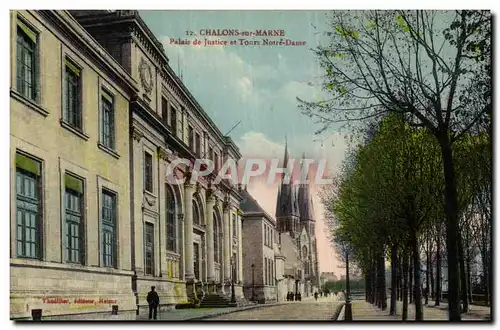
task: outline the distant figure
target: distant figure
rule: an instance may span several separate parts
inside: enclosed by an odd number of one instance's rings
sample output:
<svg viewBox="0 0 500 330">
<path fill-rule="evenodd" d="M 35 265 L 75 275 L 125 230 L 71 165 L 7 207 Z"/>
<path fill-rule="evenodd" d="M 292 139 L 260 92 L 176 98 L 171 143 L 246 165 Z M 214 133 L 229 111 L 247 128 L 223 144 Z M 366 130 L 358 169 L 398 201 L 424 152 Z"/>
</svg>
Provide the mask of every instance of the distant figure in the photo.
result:
<svg viewBox="0 0 500 330">
<path fill-rule="evenodd" d="M 157 310 L 159 303 L 160 303 L 158 294 L 155 290 L 155 286 L 152 286 L 150 291 L 147 296 L 147 300 L 149 307 L 149 319 L 151 320 L 152 318 L 156 320 L 157 318 Z"/>
<path fill-rule="evenodd" d="M 319 299 L 318 298 L 318 292 L 315 292 L 314 295 L 315 300 Z"/>
</svg>

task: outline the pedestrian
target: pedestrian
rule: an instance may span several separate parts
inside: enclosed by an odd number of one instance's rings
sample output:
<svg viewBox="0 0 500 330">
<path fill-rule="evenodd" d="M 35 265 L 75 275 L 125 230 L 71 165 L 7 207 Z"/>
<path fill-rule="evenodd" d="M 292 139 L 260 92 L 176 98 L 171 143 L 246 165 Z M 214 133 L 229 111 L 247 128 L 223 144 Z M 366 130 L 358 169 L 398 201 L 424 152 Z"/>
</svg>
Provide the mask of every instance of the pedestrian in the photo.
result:
<svg viewBox="0 0 500 330">
<path fill-rule="evenodd" d="M 152 318 L 156 320 L 157 318 L 157 309 L 160 303 L 158 294 L 155 290 L 155 286 L 151 286 L 151 290 L 148 294 L 147 296 L 147 300 L 149 307 L 149 319 L 151 320 Z"/>
<path fill-rule="evenodd" d="M 318 292 L 315 292 L 314 295 L 315 300 L 317 301 L 318 297 Z"/>
</svg>

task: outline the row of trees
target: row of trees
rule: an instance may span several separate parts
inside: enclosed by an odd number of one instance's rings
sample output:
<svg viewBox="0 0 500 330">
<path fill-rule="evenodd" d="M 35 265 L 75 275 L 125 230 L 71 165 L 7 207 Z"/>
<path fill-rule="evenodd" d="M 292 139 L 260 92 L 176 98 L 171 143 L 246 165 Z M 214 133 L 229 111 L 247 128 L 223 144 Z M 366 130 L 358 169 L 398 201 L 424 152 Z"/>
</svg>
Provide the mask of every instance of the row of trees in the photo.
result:
<svg viewBox="0 0 500 330">
<path fill-rule="evenodd" d="M 304 114 L 320 119 L 324 131 L 335 123 L 344 122 L 351 132 L 362 132 L 363 141 L 351 149 L 341 173 L 322 194 L 331 236 L 342 256 L 347 256 L 361 268 L 366 280 L 367 300 L 386 309 L 385 257 L 391 261 L 391 296 L 390 313 L 395 314 L 396 299 L 403 299 L 403 319 L 407 318 L 409 298 L 415 302 L 417 320 L 423 320 L 421 269 L 425 268 L 425 284 L 440 305 L 442 273 L 446 264 L 450 321 L 459 320 L 461 312 L 467 311 L 471 297 L 471 270 L 476 251 L 480 251 L 486 298 L 490 302 L 491 274 L 492 136 L 491 115 L 491 14 L 483 11 L 459 11 L 447 12 L 425 11 L 338 11 L 331 14 L 331 32 L 326 32 L 331 42 L 315 50 L 320 63 L 326 72 L 323 86 L 331 97 L 318 103 L 299 100 Z"/>
<path fill-rule="evenodd" d="M 321 288 L 323 292 L 329 291 L 327 292 L 340 292 L 346 290 L 346 281 L 344 280 L 339 280 L 337 281 L 329 281 L 324 284 Z M 361 291 L 365 290 L 365 281 L 361 280 L 350 280 L 350 290 L 353 291 Z"/>
</svg>

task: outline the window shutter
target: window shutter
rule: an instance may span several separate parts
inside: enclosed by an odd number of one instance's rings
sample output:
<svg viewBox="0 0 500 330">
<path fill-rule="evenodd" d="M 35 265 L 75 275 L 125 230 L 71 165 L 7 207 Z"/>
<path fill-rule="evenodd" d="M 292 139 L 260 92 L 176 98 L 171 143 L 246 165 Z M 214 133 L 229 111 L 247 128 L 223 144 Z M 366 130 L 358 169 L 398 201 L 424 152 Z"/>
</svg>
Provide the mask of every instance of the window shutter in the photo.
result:
<svg viewBox="0 0 500 330">
<path fill-rule="evenodd" d="M 16 154 L 15 163 L 17 168 L 20 168 L 28 172 L 36 175 L 39 176 L 41 175 L 41 165 L 39 162 L 32 159 L 26 156 L 20 154 Z"/>
<path fill-rule="evenodd" d="M 83 194 L 83 184 L 82 180 L 80 180 L 70 175 L 66 174 L 65 175 L 65 186 L 70 189 L 79 193 Z"/>
<path fill-rule="evenodd" d="M 80 76 L 81 70 L 74 64 L 69 60 L 67 59 L 66 58 L 65 63 L 66 67 L 75 74 L 75 75 Z"/>
<path fill-rule="evenodd" d="M 17 23 L 18 27 L 25 33 L 27 37 L 33 41 L 35 44 L 37 41 L 37 34 L 24 23 L 20 20 L 18 18 Z"/>
</svg>

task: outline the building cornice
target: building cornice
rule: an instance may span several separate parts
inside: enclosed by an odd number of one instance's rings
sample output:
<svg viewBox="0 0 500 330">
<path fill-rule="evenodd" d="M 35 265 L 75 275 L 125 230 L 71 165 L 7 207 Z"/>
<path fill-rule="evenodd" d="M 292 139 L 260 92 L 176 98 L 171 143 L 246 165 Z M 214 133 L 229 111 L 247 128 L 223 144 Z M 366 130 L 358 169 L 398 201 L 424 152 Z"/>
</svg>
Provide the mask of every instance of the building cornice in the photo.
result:
<svg viewBox="0 0 500 330">
<path fill-rule="evenodd" d="M 64 10 L 40 10 L 35 12 L 44 17 L 50 23 L 63 35 L 67 38 L 92 61 L 100 69 L 107 74 L 116 82 L 124 87 L 130 99 L 139 92 L 138 83 L 87 31 L 78 23 L 68 11 Z"/>
<path fill-rule="evenodd" d="M 127 34 L 141 43 L 159 67 L 159 73 L 172 92 L 187 106 L 191 107 L 202 121 L 204 125 L 209 127 L 213 136 L 217 138 L 219 143 L 224 146 L 226 145 L 226 138 L 181 80 L 171 68 L 163 46 L 158 40 L 140 16 L 137 10 L 115 10 L 117 11 L 104 12 L 94 15 L 79 15 L 77 11 L 73 13 L 78 16 L 78 21 L 87 28 L 102 27 L 101 26 L 123 24 L 121 36 L 125 37 Z M 238 150 L 234 153 L 241 158 Z"/>
</svg>

